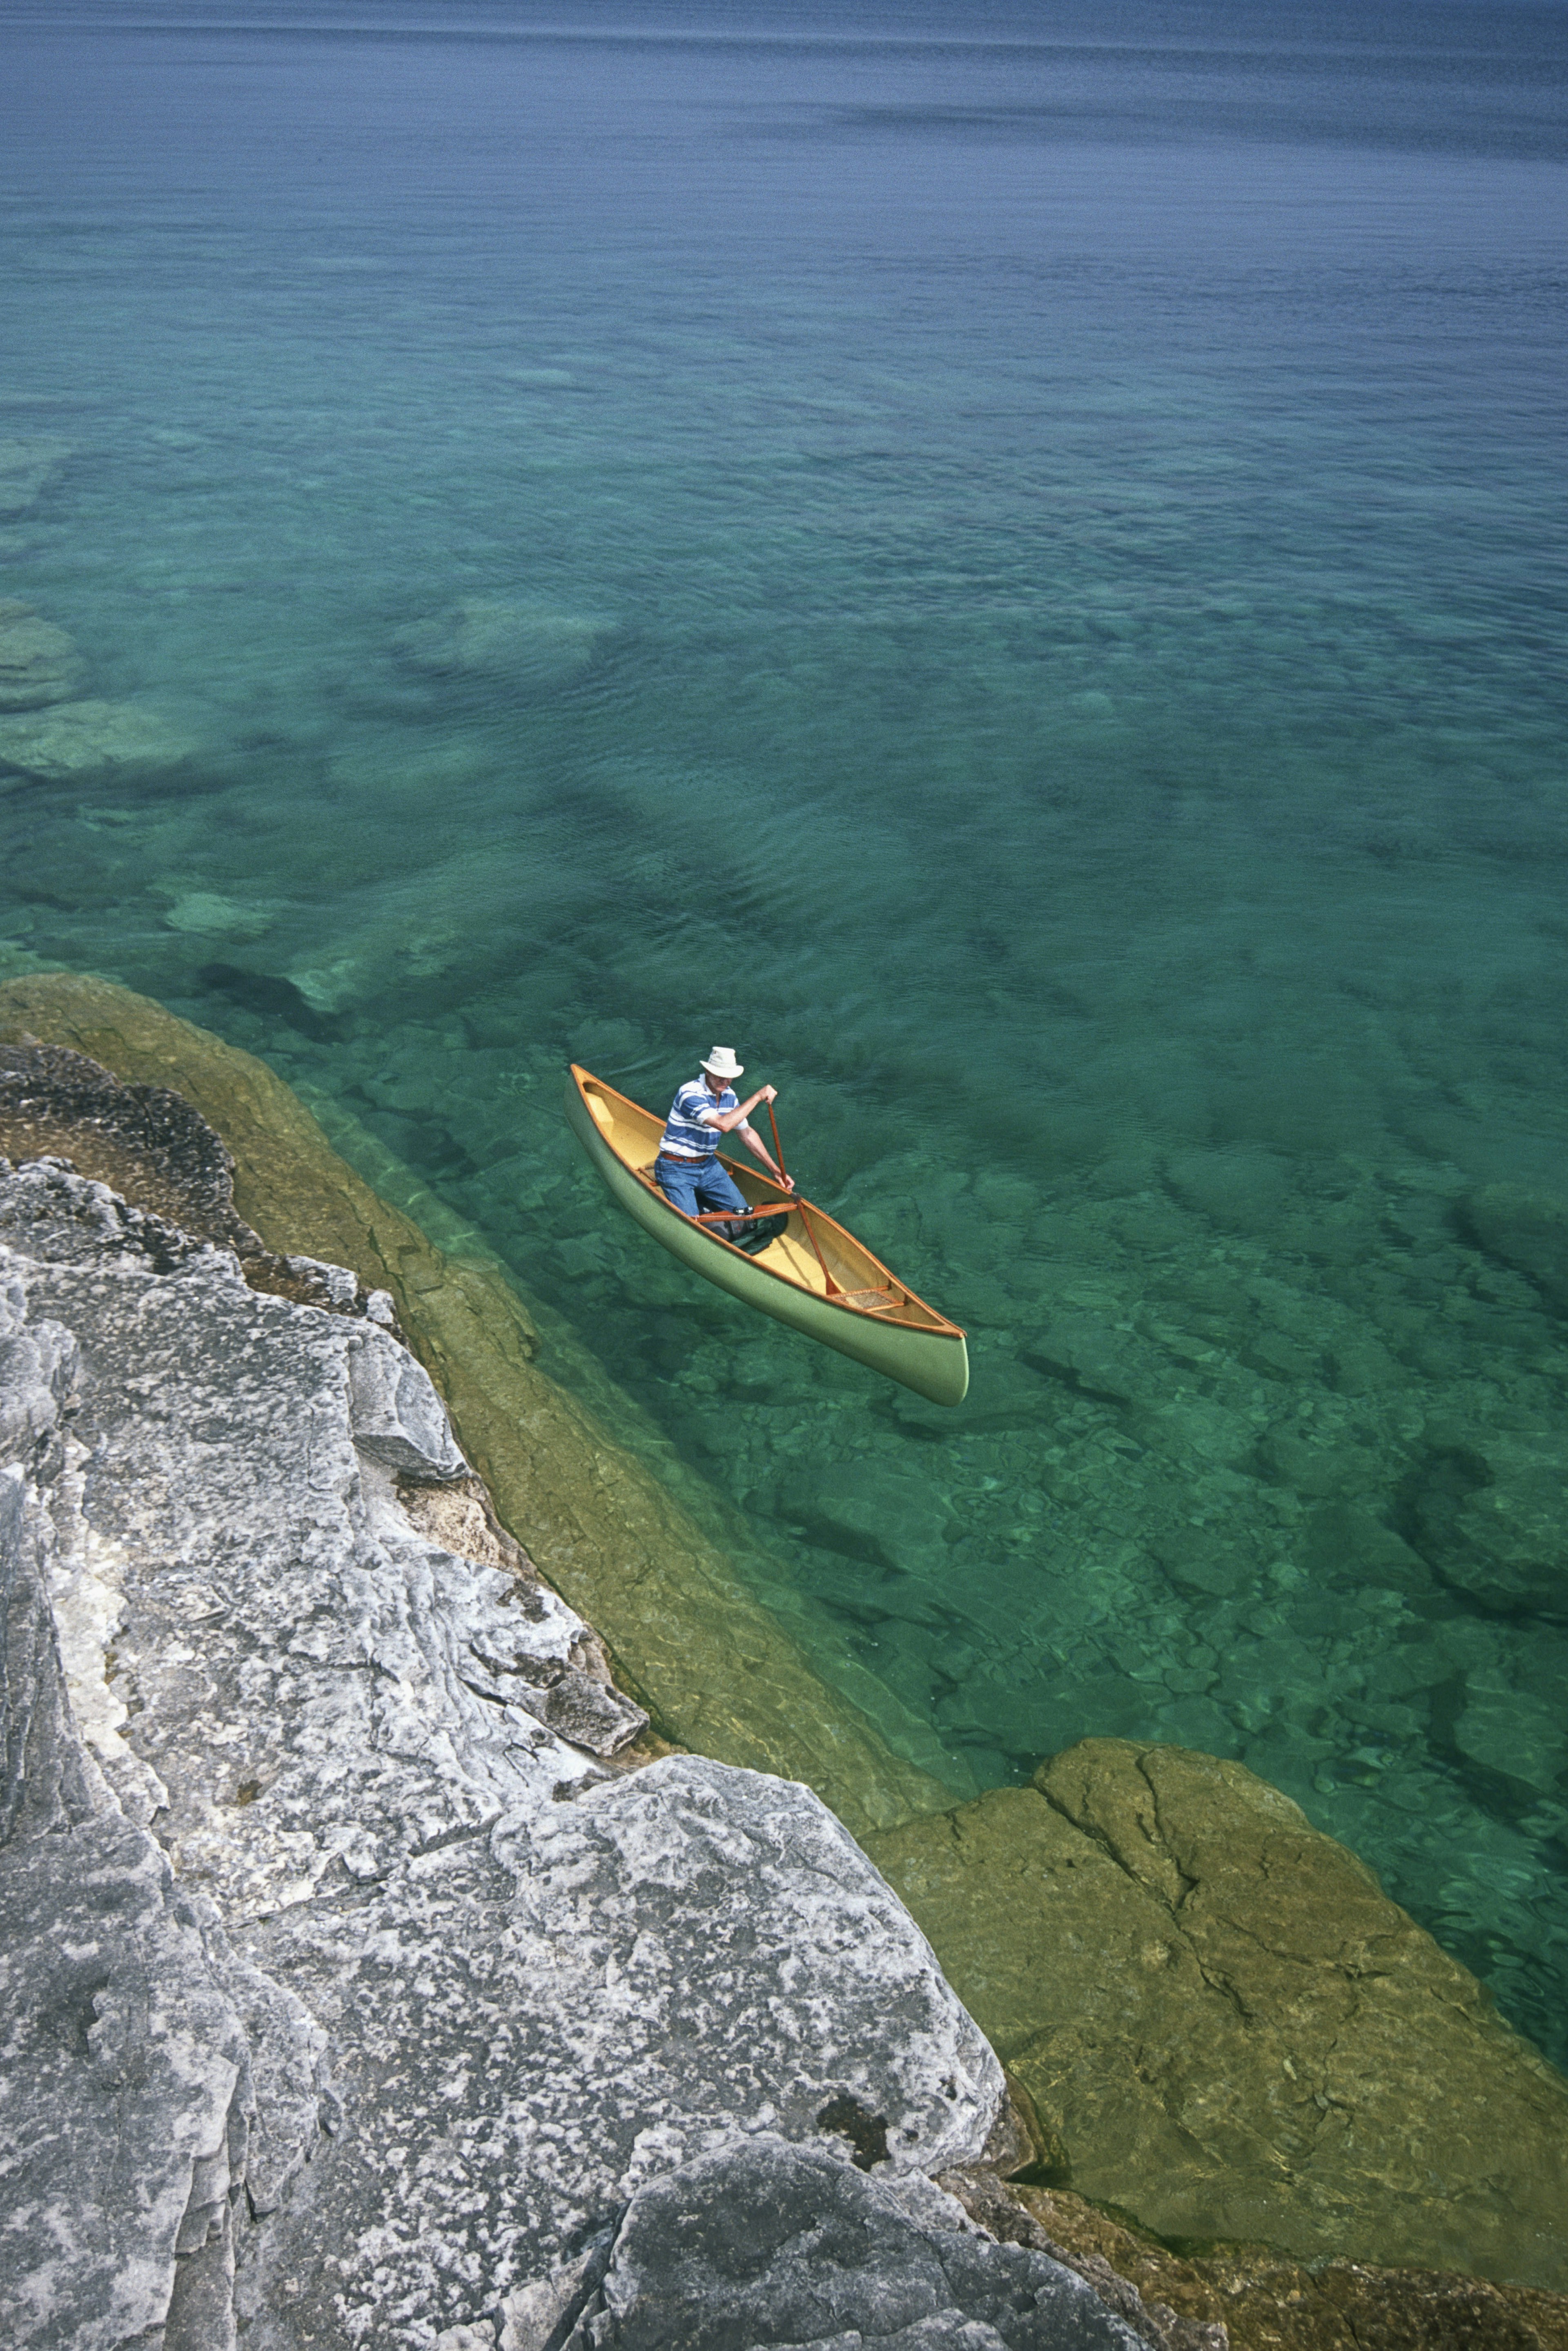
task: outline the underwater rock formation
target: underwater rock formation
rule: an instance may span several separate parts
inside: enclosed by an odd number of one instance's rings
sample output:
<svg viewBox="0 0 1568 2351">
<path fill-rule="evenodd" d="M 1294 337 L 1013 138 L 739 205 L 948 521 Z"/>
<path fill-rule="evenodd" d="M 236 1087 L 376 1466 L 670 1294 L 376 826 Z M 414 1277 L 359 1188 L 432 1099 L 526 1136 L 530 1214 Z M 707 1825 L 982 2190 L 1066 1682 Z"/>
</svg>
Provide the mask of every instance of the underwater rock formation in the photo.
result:
<svg viewBox="0 0 1568 2351">
<path fill-rule="evenodd" d="M 1484 1451 L 1469 1442 L 1437 1446 L 1406 1483 L 1411 1543 L 1445 1583 L 1475 1600 L 1486 1614 L 1568 1622 L 1568 1500 L 1560 1458 L 1546 1432 L 1521 1437 L 1506 1431 L 1486 1432 Z M 1511 1778 L 1531 1770 L 1545 1773 L 1544 1792 L 1552 1791 L 1553 1740 L 1539 1751 L 1517 1735 L 1500 1743 L 1498 1764 Z M 1506 1693 L 1521 1719 L 1530 1712 L 1529 1695 L 1516 1688 Z"/>
<path fill-rule="evenodd" d="M 27 604 L 13 600 L 0 600 L 0 711 L 28 709 L 68 699 L 78 689 L 85 671 L 73 642 L 65 631 L 37 616 Z"/>
<path fill-rule="evenodd" d="M 1489 1252 L 1531 1277 L 1549 1301 L 1561 1311 L 1568 1311 L 1568 1202 L 1513 1185 L 1496 1184 L 1477 1188 L 1463 1204 L 1466 1219 L 1477 1238 Z"/>
<path fill-rule="evenodd" d="M 183 892 L 176 895 L 163 919 L 166 927 L 183 934 L 248 941 L 261 936 L 272 927 L 272 917 L 265 909 L 241 904 L 222 893 L 209 891 Z"/>
<path fill-rule="evenodd" d="M 1568 2298 L 1456 2274 L 1343 2262 L 1294 2263 L 1260 2246 L 1229 2245 L 1181 2255 L 1071 2192 L 998 2180 L 995 2173 L 978 2168 L 944 2174 L 938 2182 L 1002 2241 L 1022 2242 L 1081 2270 L 1115 2309 L 1124 2306 L 1118 2296 L 1136 2292 L 1142 2329 L 1153 2341 L 1166 2332 L 1172 2351 L 1182 2351 L 1183 2342 L 1228 2340 L 1228 2351 L 1568 2351 Z"/>
<path fill-rule="evenodd" d="M 56 479 L 71 452 L 68 442 L 42 436 L 8 436 L 0 439 L 0 518 L 11 518 L 29 510 Z"/>
<path fill-rule="evenodd" d="M 651 2179 L 760 2130 L 837 2147 L 820 2200 L 868 2137 L 894 2173 L 977 2158 L 1001 2101 L 1000 2070 L 910 1919 L 839 1824 L 805 1788 L 685 1755 L 626 1771 L 559 1736 L 542 1700 L 576 1672 L 588 1628 L 545 1586 L 443 1548 L 402 1499 L 402 1478 L 472 1505 L 473 1489 L 431 1384 L 346 1273 L 333 1310 L 251 1290 L 235 1256 L 47 1160 L 0 1170 L 0 1416 L 9 1464 L 2 1514 L 7 1777 L 0 1886 L 10 2039 L 31 2061 L 6 2073 L 4 2327 L 8 2343 L 110 2347 L 163 2323 L 162 2351 L 218 2351 L 241 2319 L 256 2345 L 429 2344 L 440 2329 L 476 2326 Z M 588 1724 L 600 1751 L 624 1750 L 643 1718 L 598 1682 Z"/>
<path fill-rule="evenodd" d="M 523 691 L 544 692 L 569 683 L 588 667 L 607 628 L 603 622 L 539 605 L 498 599 L 470 599 L 402 629 L 393 640 L 395 653 L 405 665 L 434 679 L 479 679 L 490 684 L 503 682 Z"/>
<path fill-rule="evenodd" d="M 5 784 L 4 769 L 38 782 L 97 779 L 130 770 L 174 766 L 190 758 L 197 747 L 194 738 L 160 712 L 133 704 L 88 699 L 58 703 L 42 713 L 0 717 L 0 789 Z"/>
<path fill-rule="evenodd" d="M 1164 2237 L 1260 2241 L 1283 2252 L 1469 2270 L 1561 2293 L 1568 2278 L 1568 2083 L 1498 2018 L 1484 1990 L 1382 1892 L 1368 1869 L 1241 1765 L 1170 1748 L 1091 1739 L 1040 1767 L 1030 1788 L 998 1790 L 955 1813 L 868 1838 L 868 1848 L 930 1937 L 960 1993 L 1035 2104 L 1053 2174 L 1089 2198 L 1115 2204 Z"/>
</svg>

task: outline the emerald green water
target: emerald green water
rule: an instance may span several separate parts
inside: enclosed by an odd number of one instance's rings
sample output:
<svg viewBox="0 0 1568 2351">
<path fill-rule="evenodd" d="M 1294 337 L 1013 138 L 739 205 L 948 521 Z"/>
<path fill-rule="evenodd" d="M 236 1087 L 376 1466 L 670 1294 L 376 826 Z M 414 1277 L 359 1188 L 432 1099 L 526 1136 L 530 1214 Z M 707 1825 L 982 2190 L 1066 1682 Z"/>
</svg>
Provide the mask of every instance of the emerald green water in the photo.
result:
<svg viewBox="0 0 1568 2351">
<path fill-rule="evenodd" d="M 5 9 L 0 590 L 70 632 L 86 665 L 61 702 L 0 716 L 3 968 L 92 967 L 155 996 L 340 1102 L 482 1231 L 758 1538 L 757 1574 L 820 1665 L 959 1790 L 1007 1782 L 1086 1732 L 1161 1738 L 1244 1759 L 1356 1850 L 1561 2063 L 1568 1955 L 1568 1526 L 1563 1203 L 1568 1203 L 1561 252 L 1564 209 L 1564 16 L 1557 9 L 1318 10 L 1036 9 L 582 16 L 564 33 L 499 7 L 429 26 L 377 0 L 351 29 L 218 7 L 117 19 Z M 558 1113 L 569 1058 L 660 1108 L 715 1040 L 779 1085 L 783 1139 L 802 1184 L 971 1332 L 972 1395 L 946 1415 L 759 1320 L 685 1274 L 609 1206 Z M 153 714 L 137 757 L 115 712 L 53 725 L 85 697 Z"/>
</svg>

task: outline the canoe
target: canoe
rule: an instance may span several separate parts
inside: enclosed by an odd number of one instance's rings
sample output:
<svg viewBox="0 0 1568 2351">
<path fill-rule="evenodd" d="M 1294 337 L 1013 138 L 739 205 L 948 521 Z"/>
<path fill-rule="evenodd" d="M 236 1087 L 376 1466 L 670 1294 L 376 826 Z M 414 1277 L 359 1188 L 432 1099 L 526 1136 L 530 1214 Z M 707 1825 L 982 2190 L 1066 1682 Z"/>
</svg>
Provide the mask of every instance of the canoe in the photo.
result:
<svg viewBox="0 0 1568 2351">
<path fill-rule="evenodd" d="M 745 1302 L 943 1405 L 956 1405 L 967 1393 L 968 1371 L 965 1332 L 923 1302 L 846 1229 L 800 1194 L 788 1194 L 761 1173 L 723 1157 L 723 1165 L 758 1213 L 787 1213 L 786 1228 L 753 1257 L 724 1238 L 724 1227 L 691 1219 L 666 1199 L 651 1175 L 665 1123 L 573 1063 L 564 1098 L 568 1122 L 613 1196 L 651 1235 L 692 1269 Z"/>
</svg>

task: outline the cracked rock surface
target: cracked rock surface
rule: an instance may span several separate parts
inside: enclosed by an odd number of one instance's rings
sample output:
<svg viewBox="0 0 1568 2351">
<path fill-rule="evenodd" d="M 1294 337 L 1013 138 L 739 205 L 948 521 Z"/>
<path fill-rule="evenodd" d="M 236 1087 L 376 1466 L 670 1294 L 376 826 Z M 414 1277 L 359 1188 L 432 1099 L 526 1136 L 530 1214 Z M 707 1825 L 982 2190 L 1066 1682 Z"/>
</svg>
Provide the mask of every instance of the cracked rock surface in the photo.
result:
<svg viewBox="0 0 1568 2351">
<path fill-rule="evenodd" d="M 887 2151 L 879 2179 L 977 2159 L 1002 2094 L 998 2064 L 898 1901 L 819 1800 L 797 1785 L 681 1754 L 630 1771 L 618 1757 L 644 1719 L 604 1678 L 591 1633 L 551 1591 L 515 1572 L 497 1538 L 449 1547 L 481 1513 L 426 1375 L 375 1321 L 249 1290 L 235 1259 L 47 1160 L 0 1170 L 0 1414 L 9 1462 L 4 1491 L 5 1811 L 0 1816 L 0 1935 L 5 2008 L 0 2168 L 0 2335 L 7 2344 L 174 2351 L 486 2341 L 507 2299 L 568 2261 L 643 2188 L 695 2161 L 743 2165 L 757 2133 L 838 2150 L 811 2173 L 830 2202 L 855 2190 L 844 2116 Z"/>
</svg>

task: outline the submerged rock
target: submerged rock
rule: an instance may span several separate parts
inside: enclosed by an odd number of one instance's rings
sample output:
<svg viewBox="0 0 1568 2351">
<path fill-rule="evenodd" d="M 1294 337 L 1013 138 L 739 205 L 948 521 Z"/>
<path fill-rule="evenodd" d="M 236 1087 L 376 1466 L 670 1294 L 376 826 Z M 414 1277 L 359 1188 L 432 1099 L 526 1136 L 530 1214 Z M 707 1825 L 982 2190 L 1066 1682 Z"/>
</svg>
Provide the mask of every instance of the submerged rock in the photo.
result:
<svg viewBox="0 0 1568 2351">
<path fill-rule="evenodd" d="M 64 701 L 78 691 L 85 670 L 72 640 L 65 631 L 37 616 L 27 604 L 12 600 L 0 600 L 0 710 L 21 710 Z"/>
<path fill-rule="evenodd" d="M 195 739 L 162 714 L 138 705 L 91 699 L 58 704 L 40 715 L 0 717 L 0 768 L 42 782 L 109 778 L 127 771 L 179 765 L 197 749 Z"/>
<path fill-rule="evenodd" d="M 1531 1615 L 1568 1622 L 1568 1449 L 1501 1437 L 1490 1439 L 1485 1455 L 1463 1445 L 1435 1447 L 1406 1481 L 1412 1541 L 1444 1581 L 1497 1616 Z"/>
<path fill-rule="evenodd" d="M 57 476 L 70 453 L 70 444 L 61 440 L 42 436 L 0 437 L 0 517 L 11 517 L 27 511 Z"/>
<path fill-rule="evenodd" d="M 1165 1170 L 1168 1188 L 1183 1205 L 1208 1217 L 1224 1229 L 1248 1234 L 1267 1233 L 1276 1225 L 1287 1198 L 1288 1168 L 1274 1153 L 1253 1145 L 1234 1145 L 1221 1149 L 1191 1149 L 1173 1154 Z"/>
<path fill-rule="evenodd" d="M 1291 2254 L 1458 2268 L 1562 2292 L 1568 2281 L 1568 2084 L 1498 2019 L 1483 1989 L 1384 1895 L 1365 1867 L 1243 1766 L 1171 1748 L 1092 1739 L 1041 1767 L 1031 1789 L 1001 1789 L 955 1813 L 869 1838 L 867 1846 L 931 1938 L 958 1991 L 1035 2102 L 1054 2176 L 1092 2199 L 1116 2204 L 1164 2237 L 1255 2240 Z"/>
<path fill-rule="evenodd" d="M 1466 1219 L 1483 1249 L 1535 1280 L 1547 1300 L 1560 1311 L 1568 1311 L 1568 1202 L 1511 1184 L 1484 1186 L 1470 1194 L 1463 1205 Z"/>
<path fill-rule="evenodd" d="M 393 638 L 394 649 L 403 664 L 431 677 L 504 682 L 523 690 L 547 691 L 569 683 L 588 668 L 608 628 L 604 622 L 538 604 L 495 599 L 470 599 L 404 628 Z"/>
<path fill-rule="evenodd" d="M 240 904 L 216 892 L 185 892 L 177 897 L 163 918 L 166 926 L 175 931 L 204 936 L 252 939 L 264 935 L 272 926 L 272 916 L 263 909 Z"/>
<path fill-rule="evenodd" d="M 1351 2346 L 1383 2351 L 1568 2351 L 1568 2299 L 1526 2288 L 1496 2285 L 1472 2277 L 1345 2262 L 1294 2264 L 1258 2246 L 1235 2245 L 1181 2255 L 1069 2191 L 998 2181 L 993 2174 L 973 2171 L 944 2175 L 942 2184 L 997 2236 L 1031 2245 L 1082 2270 L 1107 2297 L 1135 2291 L 1142 2308 L 1140 2331 L 1178 2351 L 1228 2343 L 1228 2351 L 1351 2351 Z"/>
</svg>

